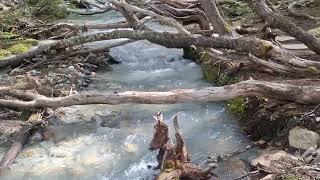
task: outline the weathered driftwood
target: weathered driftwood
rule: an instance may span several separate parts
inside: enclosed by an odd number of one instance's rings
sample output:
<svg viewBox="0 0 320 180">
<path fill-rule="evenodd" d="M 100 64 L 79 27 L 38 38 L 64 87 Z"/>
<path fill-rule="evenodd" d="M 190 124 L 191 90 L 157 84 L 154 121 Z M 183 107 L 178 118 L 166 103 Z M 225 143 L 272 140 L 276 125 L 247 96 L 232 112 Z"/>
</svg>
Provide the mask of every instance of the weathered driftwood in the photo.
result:
<svg viewBox="0 0 320 180">
<path fill-rule="evenodd" d="M 228 100 L 242 96 L 258 96 L 302 103 L 313 103 L 315 104 L 320 103 L 320 86 L 302 86 L 269 82 L 253 80 L 249 80 L 238 83 L 219 87 L 211 87 L 199 89 L 178 89 L 169 91 L 153 92 L 143 92 L 135 91 L 115 92 L 103 93 L 91 92 L 87 92 L 71 95 L 64 97 L 55 97 L 51 98 L 39 95 L 35 95 L 25 94 L 29 98 L 33 98 L 33 100 L 25 101 L 0 99 L 0 106 L 9 108 L 18 109 L 49 108 L 55 108 L 74 105 L 97 104 L 122 104 L 129 103 L 152 104 L 167 104 L 189 102 L 197 102 L 220 101 Z M 24 91 L 6 89 L 0 93 L 11 94 L 17 93 L 20 97 L 23 96 Z"/>
<path fill-rule="evenodd" d="M 154 127 L 154 132 L 152 142 L 151 140 L 149 149 L 153 151 L 155 150 L 159 150 L 157 157 L 158 165 L 154 168 L 156 169 L 160 168 L 160 173 L 157 177 L 158 180 L 179 179 L 209 179 L 213 174 L 210 172 L 211 168 L 205 170 L 201 168 L 190 163 L 190 159 L 178 122 L 176 115 L 173 120 L 175 130 L 176 144 L 174 144 L 170 141 L 169 134 L 169 129 L 167 124 L 163 120 L 163 116 L 161 112 L 157 112 L 155 117 L 156 123 Z"/>
</svg>

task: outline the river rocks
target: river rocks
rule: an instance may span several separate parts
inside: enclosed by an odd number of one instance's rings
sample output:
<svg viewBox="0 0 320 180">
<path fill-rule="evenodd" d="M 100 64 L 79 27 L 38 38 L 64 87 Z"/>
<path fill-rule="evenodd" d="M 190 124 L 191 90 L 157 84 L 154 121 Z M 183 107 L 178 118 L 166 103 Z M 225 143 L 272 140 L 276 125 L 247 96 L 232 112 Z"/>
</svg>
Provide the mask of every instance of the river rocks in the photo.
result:
<svg viewBox="0 0 320 180">
<path fill-rule="evenodd" d="M 316 133 L 307 129 L 304 129 L 299 127 L 295 127 L 289 131 L 289 142 L 290 146 L 295 148 L 300 149 L 306 150 L 311 147 L 317 148 L 319 140 L 319 135 Z"/>
<path fill-rule="evenodd" d="M 287 158 L 290 156 L 284 151 L 279 150 L 277 151 L 267 151 L 263 153 L 258 157 L 255 159 L 251 161 L 251 165 L 255 167 L 262 166 L 268 168 L 270 167 L 271 163 L 271 161 L 274 161 L 279 160 L 283 158 Z"/>
</svg>

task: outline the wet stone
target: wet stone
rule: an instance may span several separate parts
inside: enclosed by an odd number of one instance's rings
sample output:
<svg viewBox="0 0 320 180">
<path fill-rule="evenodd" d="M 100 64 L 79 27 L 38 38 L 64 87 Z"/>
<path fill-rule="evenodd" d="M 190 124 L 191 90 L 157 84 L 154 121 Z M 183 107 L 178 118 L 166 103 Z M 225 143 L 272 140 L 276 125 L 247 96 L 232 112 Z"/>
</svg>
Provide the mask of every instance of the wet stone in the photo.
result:
<svg viewBox="0 0 320 180">
<path fill-rule="evenodd" d="M 91 118 L 94 122 L 95 120 L 99 126 L 104 127 L 115 128 L 119 129 L 120 127 L 120 115 L 114 112 L 110 111 L 99 111 L 101 112 L 96 112 L 94 116 Z"/>
</svg>

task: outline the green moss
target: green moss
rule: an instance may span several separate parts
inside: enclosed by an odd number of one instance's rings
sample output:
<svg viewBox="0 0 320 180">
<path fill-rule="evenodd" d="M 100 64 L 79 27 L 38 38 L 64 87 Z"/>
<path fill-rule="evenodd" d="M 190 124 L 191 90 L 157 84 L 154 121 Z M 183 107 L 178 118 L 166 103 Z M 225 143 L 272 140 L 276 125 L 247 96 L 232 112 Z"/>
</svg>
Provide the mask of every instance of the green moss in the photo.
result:
<svg viewBox="0 0 320 180">
<path fill-rule="evenodd" d="M 184 48 L 184 58 L 194 59 L 197 63 L 199 63 L 202 69 L 203 75 L 206 80 L 210 82 L 214 83 L 219 86 L 226 85 L 231 83 L 235 83 L 239 82 L 239 78 L 237 76 L 229 75 L 228 73 L 224 73 L 224 69 L 222 68 L 220 63 L 216 63 L 216 61 L 207 53 L 206 53 L 204 49 L 198 48 L 200 49 L 195 49 L 191 47 L 187 48 Z"/>
<path fill-rule="evenodd" d="M 0 49 L 0 60 L 3 59 L 11 54 L 12 53 L 8 50 L 4 49 Z"/>
<path fill-rule="evenodd" d="M 241 117 L 245 114 L 247 107 L 247 103 L 246 99 L 242 97 L 237 97 L 239 98 L 236 98 L 232 100 L 230 100 L 227 104 L 228 110 L 233 114 L 239 117 Z"/>
<path fill-rule="evenodd" d="M 230 23 L 237 21 L 239 21 L 241 24 L 246 23 L 244 24 L 252 23 L 251 21 L 254 19 L 255 15 L 255 14 L 252 10 L 247 3 L 245 3 L 233 0 L 227 0 L 229 1 L 224 1 L 224 2 L 221 6 L 222 12 L 225 16 L 225 19 Z"/>
<path fill-rule="evenodd" d="M 17 43 L 19 44 L 12 45 L 11 48 L 10 46 L 8 50 L 14 54 L 19 53 L 27 52 L 28 50 L 28 49 L 32 46 L 27 44 L 21 43 Z"/>
<path fill-rule="evenodd" d="M 317 68 L 312 66 L 305 69 L 305 71 L 309 73 L 316 74 L 320 73 L 320 70 Z"/>
<path fill-rule="evenodd" d="M 293 175 L 289 175 L 285 177 L 284 180 L 299 180 L 299 178 L 298 178 Z"/>
<path fill-rule="evenodd" d="M 204 64 L 206 63 L 202 63 L 201 66 L 204 78 L 210 82 L 216 82 L 218 80 L 219 76 L 219 71 L 218 67 L 215 66 L 210 63 Z"/>
<path fill-rule="evenodd" d="M 17 38 L 19 39 L 11 39 L 2 44 L 1 43 L 0 50 L 0 59 L 4 59 L 6 57 L 10 55 L 27 52 L 32 46 L 36 46 L 38 43 L 38 41 L 34 39 L 21 39 Z M 3 42 L 2 40 L 1 42 Z"/>
<path fill-rule="evenodd" d="M 270 56 L 270 52 L 272 49 L 273 48 L 271 43 L 266 42 L 262 42 L 264 43 L 259 44 L 256 51 L 257 51 L 256 55 L 265 59 L 269 58 Z"/>
<path fill-rule="evenodd" d="M 29 45 L 34 46 L 38 45 L 38 41 L 35 39 L 29 39 L 31 38 L 27 39 L 20 40 L 20 44 L 21 43 Z"/>
<path fill-rule="evenodd" d="M 66 8 L 66 7 L 63 6 L 63 0 L 28 0 L 27 3 L 28 4 L 30 9 L 29 9 L 32 15 L 33 16 L 43 21 L 49 22 L 52 21 L 66 17 L 69 13 Z"/>
<path fill-rule="evenodd" d="M 190 59 L 196 59 L 197 53 L 196 49 L 190 46 L 189 47 L 183 48 L 183 58 Z"/>
</svg>

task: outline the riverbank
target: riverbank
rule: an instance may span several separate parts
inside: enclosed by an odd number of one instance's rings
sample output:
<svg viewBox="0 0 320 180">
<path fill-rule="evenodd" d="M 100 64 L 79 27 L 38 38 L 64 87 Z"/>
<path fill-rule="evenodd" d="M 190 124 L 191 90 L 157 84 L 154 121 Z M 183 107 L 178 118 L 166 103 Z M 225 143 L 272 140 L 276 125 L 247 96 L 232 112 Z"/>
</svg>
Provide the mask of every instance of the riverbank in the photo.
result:
<svg viewBox="0 0 320 180">
<path fill-rule="evenodd" d="M 317 149 L 319 141 L 320 113 L 320 109 L 319 105 L 307 105 L 289 102 L 285 102 L 262 97 L 240 97 L 227 102 L 227 109 L 240 122 L 241 126 L 251 140 L 265 145 L 259 146 L 266 150 L 260 157 L 252 161 L 250 164 L 257 167 L 254 169 L 263 169 L 268 171 L 273 176 L 269 176 L 265 179 L 281 178 L 279 179 L 317 179 L 319 176 L 315 169 L 303 170 L 293 167 L 314 166 L 319 162 L 319 156 Z M 214 50 L 194 47 L 184 48 L 184 57 L 192 59 L 201 66 L 204 76 L 207 80 L 215 85 L 221 86 L 231 84 L 250 79 L 272 81 L 283 83 L 305 85 L 316 85 L 320 83 L 319 79 L 315 78 L 305 79 L 297 81 L 295 77 L 281 76 L 276 75 L 269 71 L 265 70 L 263 66 L 257 66 L 248 56 L 222 49 Z M 302 44 L 280 30 L 276 30 L 273 32 L 274 39 L 289 51 L 301 57 L 309 59 L 318 59 L 320 56 L 311 52 Z M 246 16 L 250 16 L 251 23 L 247 28 L 256 29 L 263 27 L 263 23 L 259 22 L 251 14 L 246 14 L 245 17 L 240 15 L 238 19 L 246 21 Z M 307 30 L 316 33 L 317 25 L 302 21 L 298 18 L 291 18 L 297 23 Z M 299 12 L 311 12 L 312 15 L 316 15 L 313 10 L 314 6 L 307 6 Z M 257 35 L 257 33 L 265 34 L 266 33 L 257 31 L 253 34 L 247 34 L 247 36 Z M 267 164 L 263 159 L 267 157 L 269 160 Z M 285 166 L 288 162 L 292 166 Z M 286 10 L 281 12 L 285 14 Z M 252 24 L 255 21 L 259 23 Z M 232 59 L 238 59 L 234 62 Z M 311 66 L 309 71 L 313 70 Z M 271 166 L 271 160 L 274 160 Z"/>
</svg>

